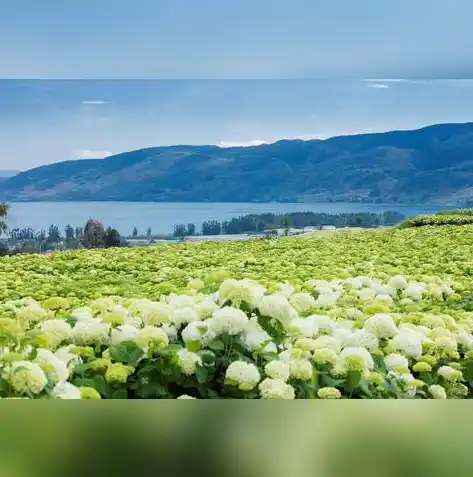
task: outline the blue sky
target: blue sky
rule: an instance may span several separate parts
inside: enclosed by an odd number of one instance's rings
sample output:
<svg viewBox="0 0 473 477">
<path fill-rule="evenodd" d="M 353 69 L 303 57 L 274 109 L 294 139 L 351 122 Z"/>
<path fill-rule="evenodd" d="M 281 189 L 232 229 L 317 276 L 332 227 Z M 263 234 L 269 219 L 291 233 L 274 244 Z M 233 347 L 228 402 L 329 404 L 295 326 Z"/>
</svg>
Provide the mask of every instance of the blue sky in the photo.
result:
<svg viewBox="0 0 473 477">
<path fill-rule="evenodd" d="M 282 138 L 321 138 L 342 134 L 416 128 L 439 122 L 464 122 L 473 120 L 473 81 L 461 80 L 329 80 L 0 80 L 0 169 L 24 169 L 47 163 L 78 158 L 98 157 L 149 146 L 179 144 L 218 144 L 223 146 L 275 141 Z"/>
<path fill-rule="evenodd" d="M 0 169 L 24 169 L 47 163 L 76 158 L 96 157 L 147 146 L 178 143 L 245 144 L 295 137 L 306 138 L 370 131 L 413 128 L 438 122 L 459 122 L 473 120 L 473 82 L 458 78 L 473 78 L 473 2 L 469 0 L 158 0 L 82 0 L 78 3 L 55 0 L 4 0 L 0 12 Z M 367 78 L 403 78 L 403 81 L 362 81 Z"/>
<path fill-rule="evenodd" d="M 473 76 L 473 31 L 471 24 L 473 5 L 471 0 L 113 0 L 62 1 L 58 0 L 2 0 L 0 16 L 0 77 L 85 78 L 123 77 L 132 78 L 269 78 L 330 77 L 397 77 L 464 78 Z"/>
</svg>

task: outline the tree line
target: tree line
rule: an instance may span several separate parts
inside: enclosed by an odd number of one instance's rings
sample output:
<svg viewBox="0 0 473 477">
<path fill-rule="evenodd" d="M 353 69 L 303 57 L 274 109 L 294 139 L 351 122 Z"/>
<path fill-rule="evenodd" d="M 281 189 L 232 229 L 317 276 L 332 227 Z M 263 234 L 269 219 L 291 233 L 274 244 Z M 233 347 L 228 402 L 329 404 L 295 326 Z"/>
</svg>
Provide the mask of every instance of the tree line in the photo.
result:
<svg viewBox="0 0 473 477">
<path fill-rule="evenodd" d="M 345 213 L 333 214 L 309 212 L 297 212 L 286 214 L 277 214 L 269 213 L 244 215 L 221 222 L 214 220 L 205 221 L 202 225 L 200 234 L 205 236 L 226 234 L 230 235 L 248 233 L 263 233 L 278 229 L 314 227 L 333 226 L 337 228 L 350 227 L 375 228 L 382 226 L 393 226 L 404 220 L 405 216 L 397 212 L 388 211 L 381 213 Z M 174 226 L 173 236 L 179 238 L 196 235 L 196 224 L 179 224 Z"/>
<path fill-rule="evenodd" d="M 62 232 L 57 225 L 52 225 L 46 230 L 36 230 L 32 228 L 15 228 L 9 231 L 9 235 L 0 246 L 0 254 L 30 253 L 61 249 L 102 248 L 125 246 L 126 242 L 121 237 L 119 233 L 116 229 L 109 227 L 105 228 L 100 221 L 89 219 L 86 223 L 84 227 L 73 227 L 67 224 L 62 234 Z M 0 228 L 3 232 L 7 231 L 7 227 L 0 224 Z M 4 219 L 1 223 L 5 224 Z M 0 207 L 0 216 L 2 211 Z"/>
</svg>

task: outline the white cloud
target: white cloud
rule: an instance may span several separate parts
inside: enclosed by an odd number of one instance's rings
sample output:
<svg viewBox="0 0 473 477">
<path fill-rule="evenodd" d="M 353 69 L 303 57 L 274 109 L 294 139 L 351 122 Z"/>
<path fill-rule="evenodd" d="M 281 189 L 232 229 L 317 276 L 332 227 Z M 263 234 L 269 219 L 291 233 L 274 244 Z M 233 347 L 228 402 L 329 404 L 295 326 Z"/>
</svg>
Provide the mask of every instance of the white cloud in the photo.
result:
<svg viewBox="0 0 473 477">
<path fill-rule="evenodd" d="M 87 101 L 82 101 L 82 104 L 85 105 L 101 105 L 106 104 L 106 101 L 100 100 L 85 100 Z"/>
<path fill-rule="evenodd" d="M 373 83 L 369 82 L 366 86 L 371 88 L 380 89 L 389 89 L 389 86 L 385 84 L 379 83 Z"/>
<path fill-rule="evenodd" d="M 97 151 L 85 149 L 80 149 L 72 151 L 72 155 L 74 159 L 100 159 L 105 158 L 114 154 L 113 152 L 107 151 Z"/>
<path fill-rule="evenodd" d="M 376 84 L 395 83 L 421 84 L 425 84 L 428 82 L 427 80 L 415 79 L 390 78 L 380 78 L 376 79 L 364 79 L 363 81 L 368 83 L 371 84 L 375 83 Z"/>
<path fill-rule="evenodd" d="M 231 141 L 221 141 L 217 146 L 222 148 L 241 147 L 260 146 L 258 145 L 269 144 L 265 141 L 257 140 L 251 140 L 249 141 L 243 141 L 239 142 Z"/>
</svg>

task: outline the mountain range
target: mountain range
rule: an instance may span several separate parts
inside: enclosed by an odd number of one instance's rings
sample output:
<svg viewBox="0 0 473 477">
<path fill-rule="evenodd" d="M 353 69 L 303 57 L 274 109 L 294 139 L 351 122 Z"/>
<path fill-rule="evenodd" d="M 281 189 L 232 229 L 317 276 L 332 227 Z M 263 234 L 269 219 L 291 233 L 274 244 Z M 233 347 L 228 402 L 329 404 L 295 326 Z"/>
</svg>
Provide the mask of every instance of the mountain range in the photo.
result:
<svg viewBox="0 0 473 477">
<path fill-rule="evenodd" d="M 146 201 L 169 202 L 294 202 L 315 201 L 376 202 L 414 204 L 467 205 L 473 203 L 473 123 L 439 124 L 415 130 L 342 136 L 321 140 L 282 140 L 274 143 L 248 147 L 182 146 L 153 147 L 119 154 L 102 159 L 92 159 L 61 162 L 30 169 L 0 182 L 0 201 Z"/>
</svg>

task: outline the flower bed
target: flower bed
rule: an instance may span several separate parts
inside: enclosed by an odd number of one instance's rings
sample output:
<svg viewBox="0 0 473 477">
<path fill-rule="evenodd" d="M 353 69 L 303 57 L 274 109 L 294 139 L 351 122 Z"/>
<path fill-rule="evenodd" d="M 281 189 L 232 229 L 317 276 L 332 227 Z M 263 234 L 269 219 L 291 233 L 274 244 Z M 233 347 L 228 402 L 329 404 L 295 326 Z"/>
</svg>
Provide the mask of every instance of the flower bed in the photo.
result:
<svg viewBox="0 0 473 477">
<path fill-rule="evenodd" d="M 470 381 L 473 377 L 473 316 L 462 309 L 448 314 L 419 311 L 426 304 L 433 308 L 444 305 L 454 293 L 450 283 L 433 278 L 424 283 L 410 282 L 401 274 L 384 282 L 366 276 L 328 281 L 311 279 L 300 291 L 288 284 L 280 284 L 278 291 L 270 293 L 258 283 L 250 280 L 225 279 L 216 294 L 204 295 L 195 290 L 186 295 L 169 295 L 158 301 L 143 299 L 101 298 L 73 311 L 65 318 L 29 299 L 7 302 L 1 307 L 0 334 L 4 350 L 1 357 L 3 376 L 0 389 L 3 397 L 44 397 L 80 399 L 119 398 L 215 398 L 269 399 L 406 398 L 465 398 L 471 395 Z"/>
<path fill-rule="evenodd" d="M 350 234 L 338 233 L 329 238 L 287 239 L 234 243 L 205 243 L 132 249 L 62 252 L 46 257 L 30 255 L 0 259 L 0 396 L 39 398 L 240 398 L 244 399 L 375 398 L 471 398 L 473 378 L 473 315 L 470 301 L 473 247 L 473 227 L 444 226 Z"/>
</svg>

